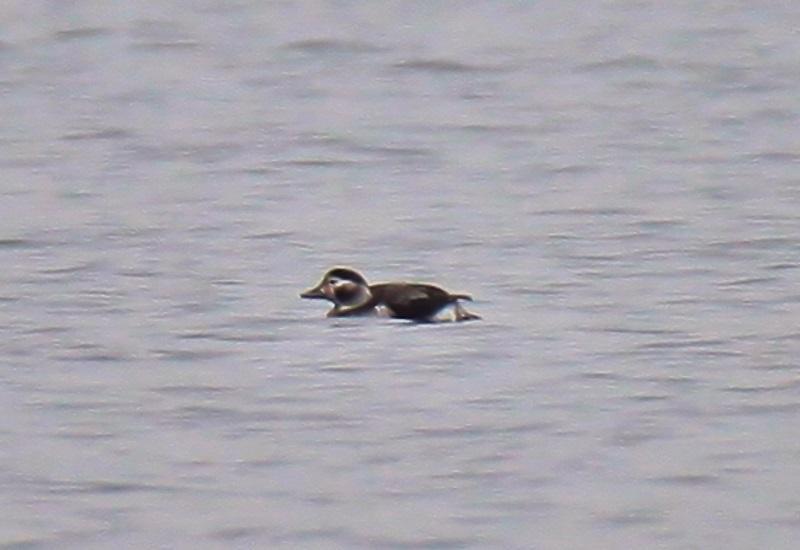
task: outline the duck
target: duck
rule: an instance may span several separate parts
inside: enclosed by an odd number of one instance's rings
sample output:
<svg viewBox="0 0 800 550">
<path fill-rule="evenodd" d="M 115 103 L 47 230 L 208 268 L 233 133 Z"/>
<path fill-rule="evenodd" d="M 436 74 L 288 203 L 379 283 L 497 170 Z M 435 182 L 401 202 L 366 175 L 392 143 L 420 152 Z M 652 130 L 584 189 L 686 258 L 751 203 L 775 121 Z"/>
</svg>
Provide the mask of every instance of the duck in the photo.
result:
<svg viewBox="0 0 800 550">
<path fill-rule="evenodd" d="M 419 322 L 432 322 L 440 312 L 449 306 L 453 307 L 455 321 L 477 320 L 481 317 L 464 309 L 459 300 L 473 301 L 470 295 L 451 293 L 435 285 L 421 283 L 395 282 L 369 284 L 362 274 L 350 267 L 335 267 L 328 270 L 317 285 L 301 293 L 300 297 L 306 299 L 322 299 L 331 302 L 334 306 L 327 312 L 327 317 L 342 317 L 372 315 L 379 315 Z"/>
</svg>

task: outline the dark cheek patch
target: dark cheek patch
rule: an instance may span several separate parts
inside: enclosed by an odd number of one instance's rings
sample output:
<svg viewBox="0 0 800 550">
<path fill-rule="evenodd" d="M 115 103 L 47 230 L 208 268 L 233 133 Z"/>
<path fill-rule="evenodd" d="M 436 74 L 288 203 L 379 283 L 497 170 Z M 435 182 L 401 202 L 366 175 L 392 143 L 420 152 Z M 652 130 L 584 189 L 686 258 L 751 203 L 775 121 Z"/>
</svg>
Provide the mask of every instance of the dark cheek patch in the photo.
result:
<svg viewBox="0 0 800 550">
<path fill-rule="evenodd" d="M 335 288 L 336 299 L 341 302 L 346 303 L 351 301 L 357 297 L 358 291 L 358 287 L 355 285 L 341 285 Z"/>
</svg>

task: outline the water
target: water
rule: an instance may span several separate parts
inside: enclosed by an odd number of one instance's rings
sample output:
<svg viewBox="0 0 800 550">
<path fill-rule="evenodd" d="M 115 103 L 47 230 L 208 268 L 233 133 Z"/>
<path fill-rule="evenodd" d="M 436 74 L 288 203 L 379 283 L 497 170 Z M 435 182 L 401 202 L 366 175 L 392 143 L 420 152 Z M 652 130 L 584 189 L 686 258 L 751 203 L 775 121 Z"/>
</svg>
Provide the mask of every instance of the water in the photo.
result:
<svg viewBox="0 0 800 550">
<path fill-rule="evenodd" d="M 800 537 L 799 319 L 800 211 L 799 12 L 791 5 L 712 2 L 492 3 L 208 2 L 166 3 L 4 2 L 0 10 L 0 172 L 0 368 L 0 543 L 9 548 L 743 548 L 795 548 Z M 356 266 L 371 280 L 420 279 L 472 294 L 483 322 L 421 326 L 393 321 L 324 319 L 324 306 L 297 297 L 334 263 Z"/>
</svg>

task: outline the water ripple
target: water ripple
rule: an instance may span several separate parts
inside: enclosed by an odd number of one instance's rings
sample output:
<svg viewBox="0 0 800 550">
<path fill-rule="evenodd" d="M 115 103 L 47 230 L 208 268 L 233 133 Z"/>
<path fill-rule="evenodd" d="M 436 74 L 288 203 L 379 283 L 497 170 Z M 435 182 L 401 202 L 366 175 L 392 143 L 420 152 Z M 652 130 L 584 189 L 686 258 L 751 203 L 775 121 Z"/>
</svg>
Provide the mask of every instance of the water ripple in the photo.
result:
<svg viewBox="0 0 800 550">
<path fill-rule="evenodd" d="M 310 39 L 291 42 L 284 46 L 285 49 L 317 54 L 357 54 L 383 52 L 383 48 L 367 42 L 330 39 Z"/>
<path fill-rule="evenodd" d="M 79 27 L 57 31 L 54 35 L 55 40 L 67 42 L 71 41 L 89 39 L 95 38 L 108 35 L 111 33 L 110 29 L 101 27 Z"/>
<path fill-rule="evenodd" d="M 428 72 L 436 74 L 445 73 L 492 73 L 496 72 L 509 71 L 509 67 L 482 65 L 471 64 L 454 60 L 440 59 L 429 59 L 421 58 L 401 61 L 393 64 L 392 67 L 397 69 L 421 72 Z"/>
</svg>

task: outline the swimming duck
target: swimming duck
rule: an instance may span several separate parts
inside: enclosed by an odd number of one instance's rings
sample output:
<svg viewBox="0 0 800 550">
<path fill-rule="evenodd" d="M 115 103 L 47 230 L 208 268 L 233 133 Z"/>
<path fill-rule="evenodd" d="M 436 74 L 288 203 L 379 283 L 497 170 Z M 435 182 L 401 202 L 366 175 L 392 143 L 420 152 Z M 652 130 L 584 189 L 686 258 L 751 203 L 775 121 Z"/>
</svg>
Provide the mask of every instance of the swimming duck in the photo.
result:
<svg viewBox="0 0 800 550">
<path fill-rule="evenodd" d="M 465 310 L 458 300 L 472 300 L 471 296 L 464 294 L 452 294 L 437 286 L 426 284 L 399 282 L 383 283 L 370 285 L 362 275 L 353 269 L 342 267 L 336 267 L 329 270 L 316 286 L 301 293 L 300 297 L 310 299 L 324 299 L 333 303 L 333 308 L 327 313 L 327 317 L 339 317 L 378 314 L 382 314 L 390 317 L 424 322 L 434 320 L 435 316 L 447 306 L 453 305 L 456 322 L 481 318 Z"/>
</svg>

